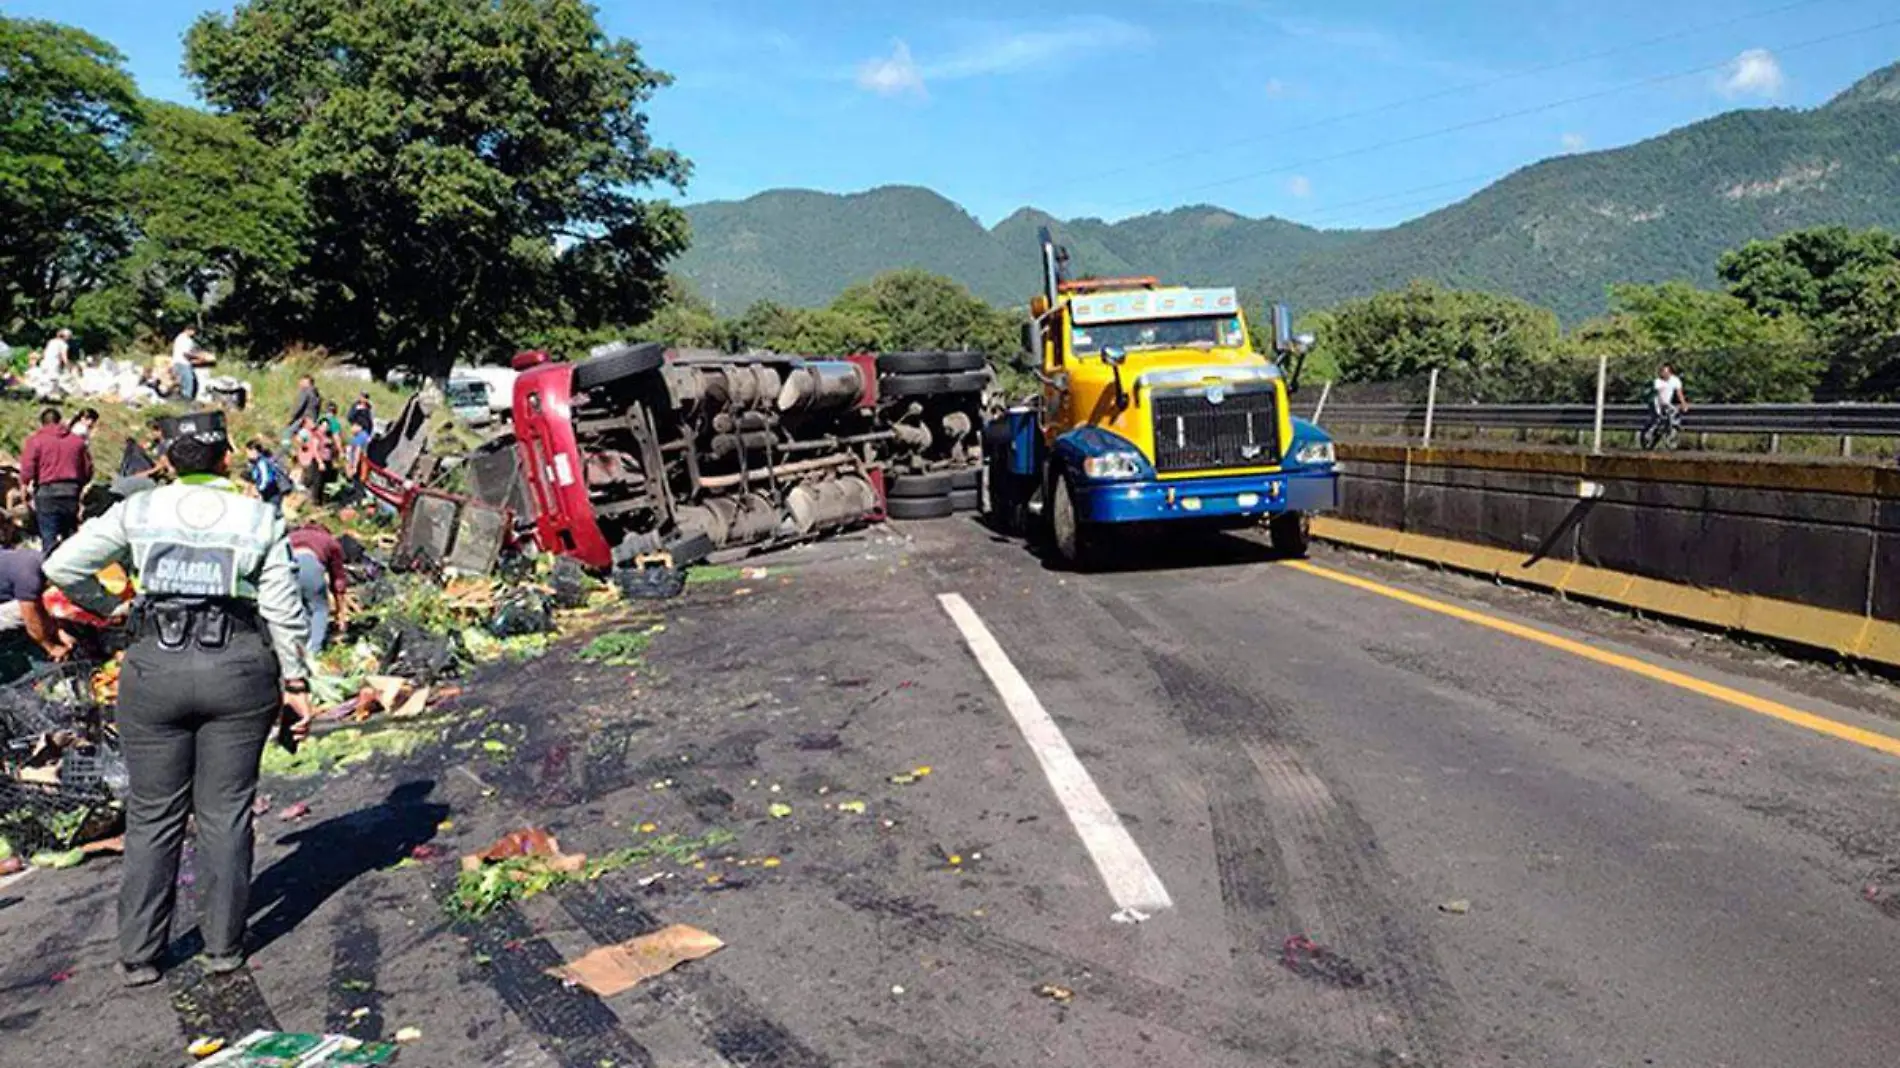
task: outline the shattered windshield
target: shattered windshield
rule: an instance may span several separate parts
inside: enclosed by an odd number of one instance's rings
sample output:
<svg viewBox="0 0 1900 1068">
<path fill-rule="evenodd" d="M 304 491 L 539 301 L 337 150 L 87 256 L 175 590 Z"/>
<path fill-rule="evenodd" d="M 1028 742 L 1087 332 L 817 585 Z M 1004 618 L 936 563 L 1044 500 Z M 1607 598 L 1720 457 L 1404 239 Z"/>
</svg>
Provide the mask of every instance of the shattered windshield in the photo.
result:
<svg viewBox="0 0 1900 1068">
<path fill-rule="evenodd" d="M 1099 354 L 1103 349 L 1111 347 L 1131 351 L 1184 348 L 1236 347 L 1245 343 L 1239 316 L 1205 316 L 1073 325 L 1071 333 L 1072 351 L 1077 355 Z"/>
</svg>

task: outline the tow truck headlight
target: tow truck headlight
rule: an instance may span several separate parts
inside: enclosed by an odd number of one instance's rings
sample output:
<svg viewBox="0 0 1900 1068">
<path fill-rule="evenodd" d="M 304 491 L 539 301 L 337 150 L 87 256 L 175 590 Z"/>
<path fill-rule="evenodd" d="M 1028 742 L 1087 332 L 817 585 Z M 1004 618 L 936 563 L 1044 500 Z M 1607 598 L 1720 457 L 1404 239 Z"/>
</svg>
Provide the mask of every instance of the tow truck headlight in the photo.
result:
<svg viewBox="0 0 1900 1068">
<path fill-rule="evenodd" d="M 1302 445 L 1296 450 L 1296 461 L 1302 465 L 1330 465 L 1336 462 L 1335 446 L 1330 440 L 1320 442 L 1309 442 Z"/>
<path fill-rule="evenodd" d="M 1083 474 L 1092 479 L 1131 479 L 1140 476 L 1143 458 L 1137 453 L 1121 451 L 1086 457 L 1083 462 Z"/>
</svg>

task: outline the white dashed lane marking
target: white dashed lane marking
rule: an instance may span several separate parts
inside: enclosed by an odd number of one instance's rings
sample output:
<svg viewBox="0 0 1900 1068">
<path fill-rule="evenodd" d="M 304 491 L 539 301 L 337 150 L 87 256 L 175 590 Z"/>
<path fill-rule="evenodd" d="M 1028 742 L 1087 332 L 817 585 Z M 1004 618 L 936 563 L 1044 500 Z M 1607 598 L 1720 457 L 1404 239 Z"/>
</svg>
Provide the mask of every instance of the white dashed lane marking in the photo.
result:
<svg viewBox="0 0 1900 1068">
<path fill-rule="evenodd" d="M 1014 719 L 1038 761 L 1052 789 L 1090 855 L 1122 917 L 1172 907 L 1172 900 L 1160 879 L 1036 695 L 974 609 L 959 594 L 943 594 L 939 600 Z"/>
</svg>

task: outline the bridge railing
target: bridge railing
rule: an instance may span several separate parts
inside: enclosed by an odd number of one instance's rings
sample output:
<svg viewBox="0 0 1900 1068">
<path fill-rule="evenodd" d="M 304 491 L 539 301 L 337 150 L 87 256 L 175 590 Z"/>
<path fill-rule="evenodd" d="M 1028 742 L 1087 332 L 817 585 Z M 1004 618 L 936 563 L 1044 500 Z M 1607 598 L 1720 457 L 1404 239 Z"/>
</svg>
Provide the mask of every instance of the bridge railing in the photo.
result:
<svg viewBox="0 0 1900 1068">
<path fill-rule="evenodd" d="M 1683 432 L 1728 434 L 1900 437 L 1900 404 L 1706 404 L 1693 406 L 1682 418 Z M 1597 408 L 1586 404 L 1471 404 L 1434 406 L 1426 403 L 1334 404 L 1317 409 L 1324 426 L 1385 426 L 1423 429 L 1429 412 L 1435 425 L 1510 430 L 1595 430 Z M 1604 429 L 1640 430 L 1650 418 L 1647 406 L 1623 403 L 1602 408 Z"/>
<path fill-rule="evenodd" d="M 1329 382 L 1313 402 L 1296 401 L 1296 414 L 1306 415 L 1343 440 L 1415 440 L 1427 446 L 1455 437 L 1495 438 L 1504 434 L 1524 440 L 1534 433 L 1571 440 L 1596 452 L 1636 445 L 1636 436 L 1652 419 L 1648 404 L 1622 403 L 1490 403 L 1453 400 L 1440 390 L 1436 371 L 1409 398 L 1395 399 L 1335 396 Z M 1681 416 L 1679 440 L 1686 446 L 1729 450 L 1783 452 L 1784 443 L 1803 452 L 1833 451 L 1836 439 L 1841 456 L 1854 456 L 1856 439 L 1900 439 L 1900 403 L 1849 402 L 1811 403 L 1694 404 Z"/>
</svg>

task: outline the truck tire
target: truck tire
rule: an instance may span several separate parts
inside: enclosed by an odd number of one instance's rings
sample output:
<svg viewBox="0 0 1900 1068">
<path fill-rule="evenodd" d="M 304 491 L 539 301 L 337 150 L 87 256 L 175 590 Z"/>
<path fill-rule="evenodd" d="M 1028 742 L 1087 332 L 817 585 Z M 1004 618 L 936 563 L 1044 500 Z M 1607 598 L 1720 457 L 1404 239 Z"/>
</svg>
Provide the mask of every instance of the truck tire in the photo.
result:
<svg viewBox="0 0 1900 1068">
<path fill-rule="evenodd" d="M 984 369 L 987 359 L 982 353 L 965 351 L 923 351 L 879 354 L 876 361 L 878 373 L 885 375 L 908 374 L 937 374 Z"/>
<path fill-rule="evenodd" d="M 974 393 L 979 393 L 988 387 L 991 378 L 986 371 L 966 371 L 946 374 L 908 374 L 884 376 L 879 379 L 878 390 L 881 399 L 899 399 Z"/>
<path fill-rule="evenodd" d="M 1053 483 L 1052 499 L 1045 505 L 1050 514 L 1049 521 L 1051 541 L 1061 561 L 1077 571 L 1090 570 L 1096 562 L 1097 554 L 1088 525 L 1080 520 L 1073 492 L 1067 474 L 1061 474 Z"/>
<path fill-rule="evenodd" d="M 665 347 L 658 343 L 645 343 L 638 345 L 617 345 L 575 364 L 572 373 L 572 388 L 578 392 L 588 391 L 652 372 L 663 366 Z"/>
<path fill-rule="evenodd" d="M 977 490 L 982 487 L 982 467 L 969 467 L 951 472 L 951 490 Z"/>
<path fill-rule="evenodd" d="M 1270 518 L 1268 526 L 1272 547 L 1282 557 L 1295 559 L 1307 557 L 1310 538 L 1310 517 L 1302 512 L 1286 512 Z"/>
<path fill-rule="evenodd" d="M 886 513 L 892 520 L 922 520 L 949 517 L 956 511 L 950 494 L 932 497 L 889 498 L 886 503 Z"/>
<path fill-rule="evenodd" d="M 949 497 L 954 512 L 961 513 L 970 513 L 979 512 L 982 506 L 980 489 L 960 489 L 951 491 Z"/>
<path fill-rule="evenodd" d="M 957 488 L 953 474 L 948 471 L 922 474 L 898 475 L 891 480 L 886 497 L 893 498 L 918 499 L 945 496 Z"/>
</svg>

